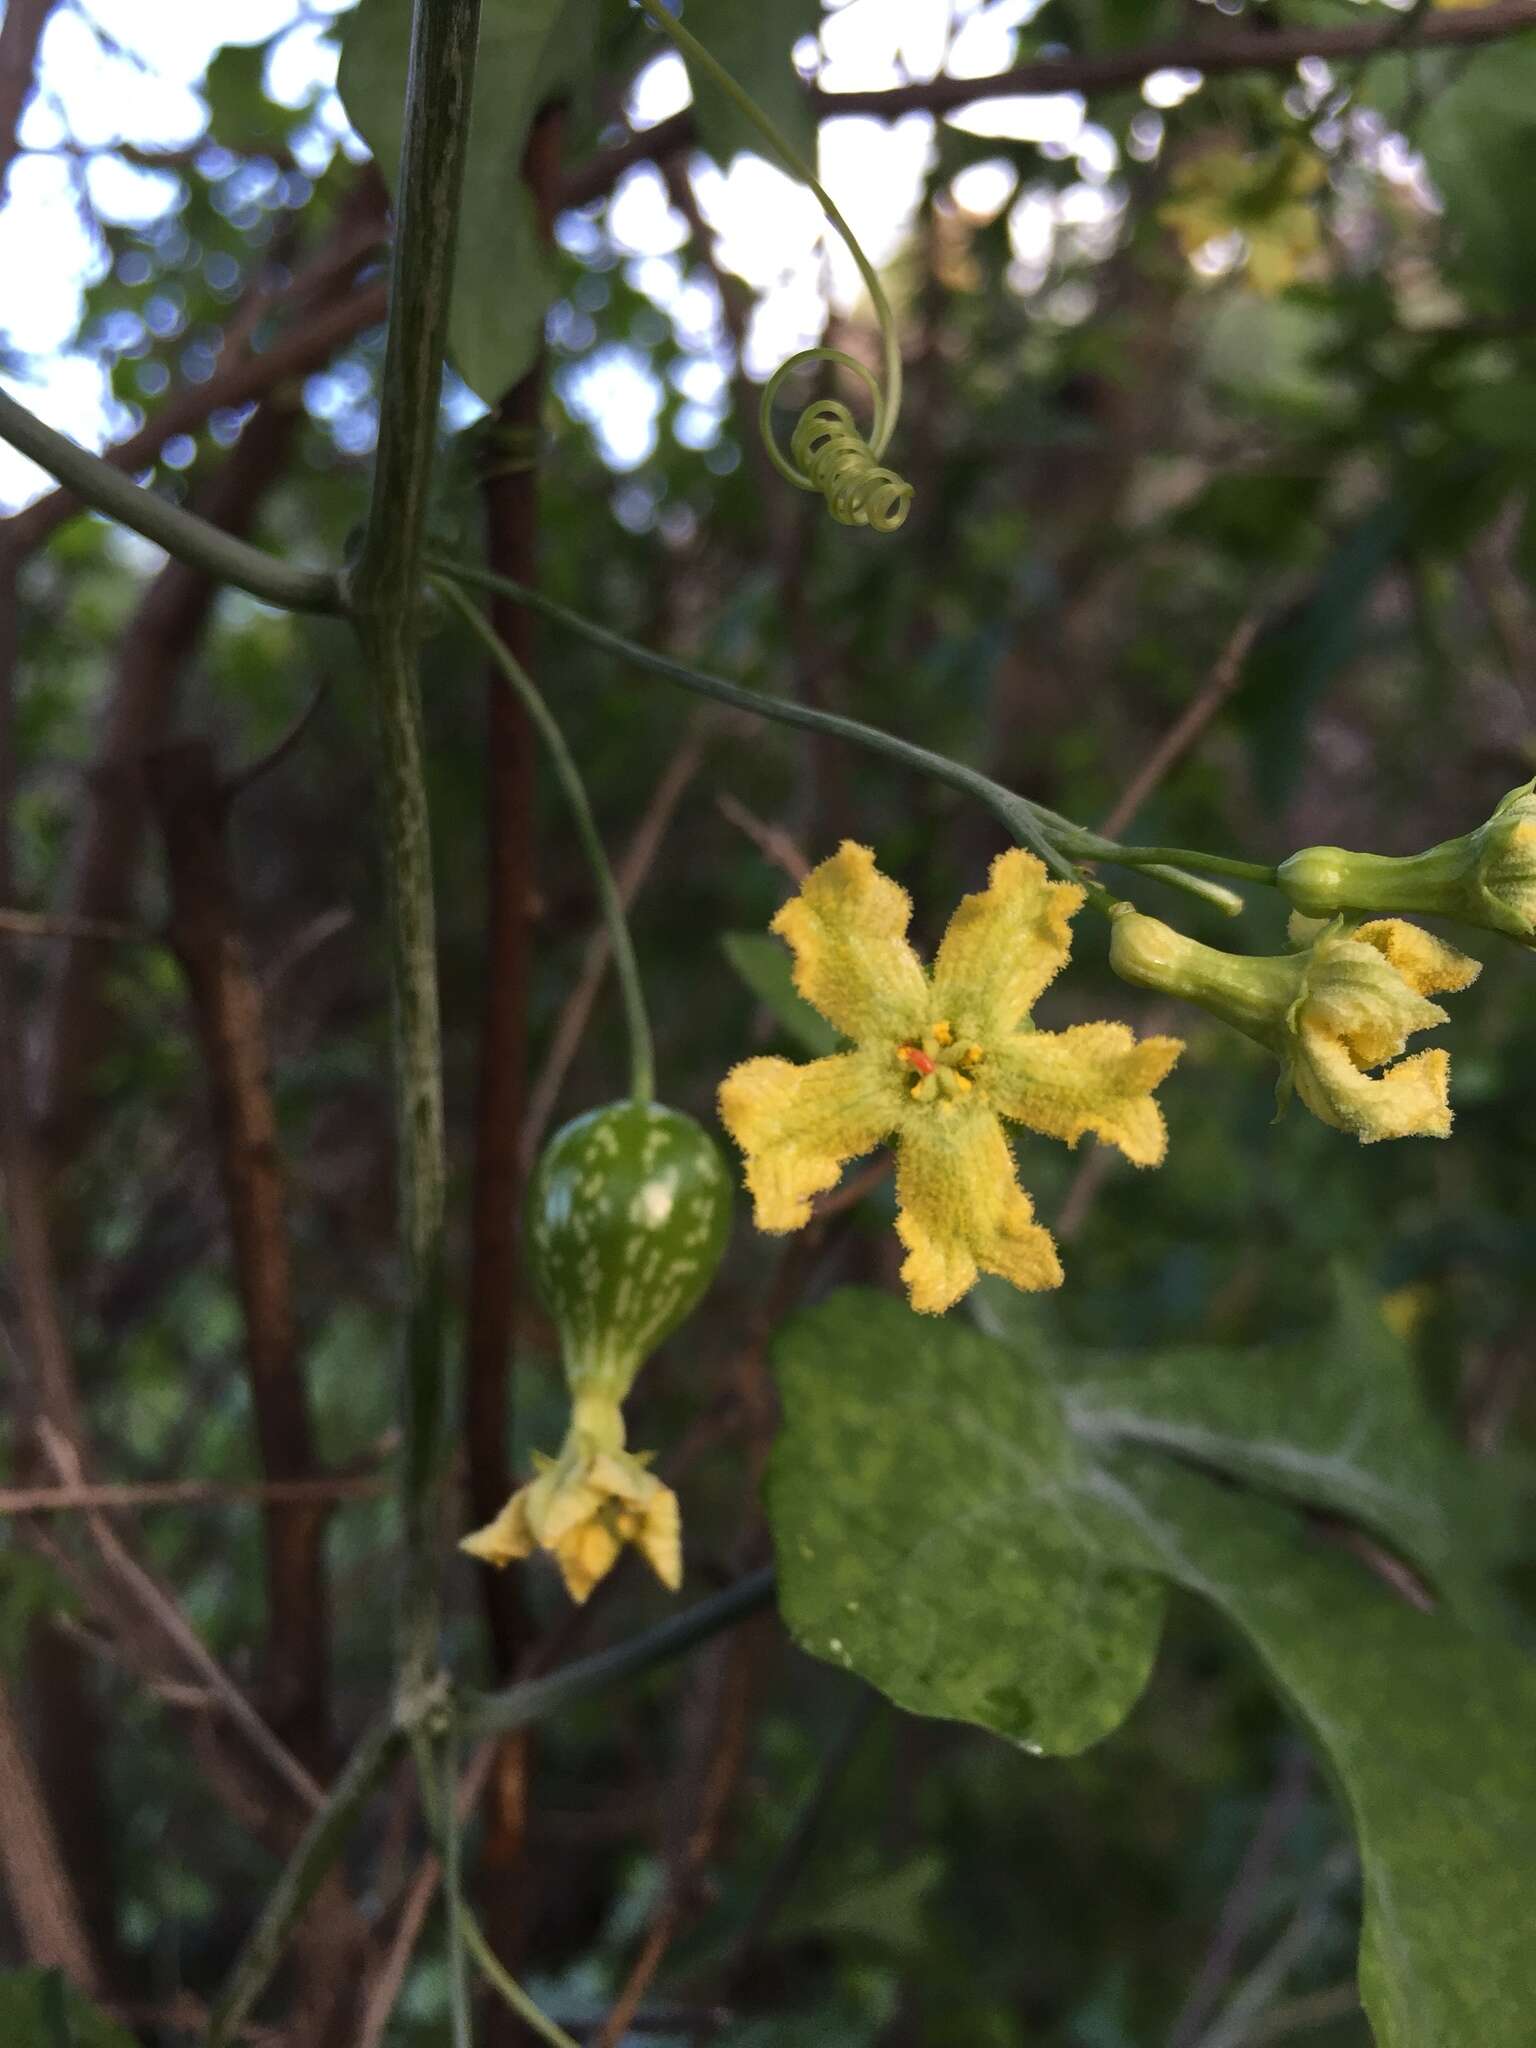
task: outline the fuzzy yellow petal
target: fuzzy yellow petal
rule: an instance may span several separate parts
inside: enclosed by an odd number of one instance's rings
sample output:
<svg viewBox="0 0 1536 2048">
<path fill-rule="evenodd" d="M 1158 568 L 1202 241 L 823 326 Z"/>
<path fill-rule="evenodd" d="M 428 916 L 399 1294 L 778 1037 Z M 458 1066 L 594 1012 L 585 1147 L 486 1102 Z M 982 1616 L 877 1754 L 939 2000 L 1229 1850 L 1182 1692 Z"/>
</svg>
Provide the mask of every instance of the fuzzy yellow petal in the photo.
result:
<svg viewBox="0 0 1536 2048">
<path fill-rule="evenodd" d="M 1340 1040 L 1303 1024 L 1298 1035 L 1298 1054 L 1289 1068 L 1299 1097 L 1320 1120 L 1351 1133 L 1364 1143 L 1416 1135 L 1444 1137 L 1450 1134 L 1449 1055 L 1437 1047 L 1397 1062 L 1375 1077 L 1363 1071 Z"/>
<path fill-rule="evenodd" d="M 1062 1273 L 1051 1234 L 1033 1221 L 1032 1205 L 1017 1181 L 1011 1152 L 999 1121 L 990 1111 L 960 1107 L 947 1113 L 936 1106 L 906 1118 L 900 1135 L 897 1174 L 897 1231 L 908 1253 L 901 1270 L 914 1310 L 940 1314 L 964 1296 L 981 1271 L 996 1273 L 1027 1292 L 1061 1285 Z"/>
<path fill-rule="evenodd" d="M 847 1037 L 859 1042 L 878 1038 L 894 1043 L 919 1033 L 928 1019 L 927 977 L 906 936 L 912 905 L 904 889 L 877 870 L 872 850 L 845 840 L 837 853 L 809 873 L 798 895 L 783 906 L 769 927 L 789 944 L 795 956 L 793 975 L 795 988 Z"/>
<path fill-rule="evenodd" d="M 1374 947 L 1416 993 L 1422 996 L 1465 990 L 1479 977 L 1483 964 L 1423 928 L 1399 919 L 1378 919 L 1359 925 L 1352 934 L 1354 940 Z"/>
<path fill-rule="evenodd" d="M 458 1548 L 501 1569 L 514 1560 L 529 1556 L 536 1546 L 527 1522 L 526 1497 L 529 1489 L 523 1488 L 514 1494 L 491 1523 L 461 1539 Z"/>
<path fill-rule="evenodd" d="M 835 1186 L 845 1163 L 873 1149 L 893 1128 L 902 1110 L 901 1070 L 893 1045 L 837 1054 L 804 1065 L 773 1057 L 752 1058 L 733 1069 L 719 1088 L 720 1119 L 746 1156 L 746 1184 L 754 1199 L 756 1226 L 767 1232 L 786 1232 L 803 1226 L 811 1217 L 811 1197 Z"/>
<path fill-rule="evenodd" d="M 986 890 L 963 897 L 947 929 L 934 966 L 932 1000 L 936 1017 L 954 1019 L 955 1029 L 988 1039 L 1013 1031 L 1067 960 L 1071 944 L 1070 920 L 1085 898 L 1076 885 L 1051 881 L 1042 862 L 1017 847 L 993 860 Z"/>
<path fill-rule="evenodd" d="M 1060 1033 L 1019 1033 L 988 1054 L 985 1071 L 988 1100 L 1003 1115 L 1072 1146 L 1087 1132 L 1118 1147 L 1129 1161 L 1140 1166 L 1160 1165 L 1166 1150 L 1166 1126 L 1151 1091 L 1166 1077 L 1182 1050 L 1181 1040 L 1159 1037 L 1137 1041 L 1127 1026 L 1116 1021 L 1081 1024 Z"/>
</svg>

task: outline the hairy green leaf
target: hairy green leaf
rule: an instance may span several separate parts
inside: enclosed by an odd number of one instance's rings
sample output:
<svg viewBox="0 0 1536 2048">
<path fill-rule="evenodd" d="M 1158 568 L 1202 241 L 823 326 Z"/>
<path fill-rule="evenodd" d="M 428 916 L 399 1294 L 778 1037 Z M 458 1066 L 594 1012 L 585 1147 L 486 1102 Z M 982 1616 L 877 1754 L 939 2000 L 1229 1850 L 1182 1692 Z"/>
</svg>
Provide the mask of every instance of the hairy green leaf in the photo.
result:
<svg viewBox="0 0 1536 2048">
<path fill-rule="evenodd" d="M 1038 1751 L 1073 1754 L 1116 1727 L 1146 1683 L 1161 1624 L 1162 1596 L 1153 1578 L 1109 1564 L 1085 1537 L 1095 1509 L 1082 1489 L 1085 1472 L 1054 1391 L 1001 1345 L 960 1325 L 918 1317 L 887 1295 L 847 1289 L 787 1324 L 774 1346 L 786 1417 L 768 1481 L 785 1618 L 805 1649 L 864 1676 L 910 1710 L 980 1724 Z"/>
<path fill-rule="evenodd" d="M 539 107 L 578 88 L 590 70 L 594 0 L 486 0 L 482 16 L 474 107 L 449 322 L 449 353 L 461 377 L 488 404 L 494 404 L 531 367 L 539 348 L 554 284 L 521 170 L 531 122 Z M 373 151 L 392 190 L 398 181 L 412 0 L 363 0 L 344 24 L 338 86 L 350 119 Z"/>
<path fill-rule="evenodd" d="M 1315 1736 L 1337 1776 L 1358 1840 L 1365 1888 L 1360 1990 L 1382 2048 L 1527 2048 L 1536 2006 L 1536 1946 L 1530 1935 L 1536 1888 L 1536 1779 L 1529 1732 L 1536 1723 L 1536 1663 L 1512 1646 L 1470 1633 L 1448 1617 L 1409 1608 L 1342 1555 L 1322 1549 L 1292 1514 L 1140 1451 L 1099 1474 L 1100 1497 L 1118 1502 L 1123 1518 L 1122 1561 L 1160 1569 L 1219 1609 L 1249 1640 Z"/>
<path fill-rule="evenodd" d="M 1306 1342 L 1274 1347 L 1188 1347 L 1093 1362 L 1063 1392 L 1073 1430 L 1097 1443 L 1150 1446 L 1306 1506 L 1335 1511 L 1374 1531 L 1423 1570 L 1440 1589 L 1480 1608 L 1482 1568 L 1506 1521 L 1500 1488 L 1483 1473 L 1475 1485 L 1466 1463 L 1428 1408 L 1409 1348 L 1390 1330 L 1378 1303 L 1356 1278 L 1340 1274 L 1334 1322 Z"/>
</svg>

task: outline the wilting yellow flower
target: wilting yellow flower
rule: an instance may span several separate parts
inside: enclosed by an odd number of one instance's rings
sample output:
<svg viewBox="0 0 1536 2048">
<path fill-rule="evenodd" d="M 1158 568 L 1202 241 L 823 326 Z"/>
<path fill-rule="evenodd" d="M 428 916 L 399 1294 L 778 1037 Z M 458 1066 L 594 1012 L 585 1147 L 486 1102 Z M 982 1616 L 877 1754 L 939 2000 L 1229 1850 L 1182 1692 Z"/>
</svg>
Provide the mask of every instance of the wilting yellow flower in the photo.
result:
<svg viewBox="0 0 1536 2048">
<path fill-rule="evenodd" d="M 1291 856 L 1276 872 L 1279 885 L 1296 908 L 1313 917 L 1343 911 L 1411 911 L 1449 916 L 1476 927 L 1498 931 L 1529 944 L 1536 942 L 1536 781 L 1511 789 L 1483 825 L 1413 856 L 1384 856 L 1325 846 L 1309 847 Z"/>
<path fill-rule="evenodd" d="M 1099 1021 L 1048 1034 L 1027 1023 L 1028 1012 L 1069 956 L 1071 919 L 1084 897 L 1074 885 L 1051 882 L 1039 860 L 1017 848 L 994 860 L 986 891 L 962 899 L 929 976 L 907 940 L 910 899 L 877 869 L 871 850 L 846 842 L 814 871 L 771 925 L 795 952 L 795 986 L 853 1045 L 805 1066 L 774 1057 L 752 1058 L 730 1072 L 720 1090 L 721 1119 L 746 1155 L 746 1179 L 761 1230 L 786 1233 L 810 1221 L 812 1197 L 836 1184 L 845 1163 L 893 1137 L 897 1147 L 897 1231 L 909 1254 L 901 1270 L 915 1309 L 938 1314 L 960 1299 L 984 1270 L 1027 1290 L 1055 1287 L 1062 1277 L 1054 1243 L 1018 1184 L 1002 1117 L 1073 1145 L 1087 1132 L 1117 1145 L 1136 1165 L 1157 1165 L 1167 1146 L 1164 1123 L 1151 1094 L 1181 1051 L 1180 1042 L 1159 1037 L 1138 1043 L 1124 1024 Z"/>
<path fill-rule="evenodd" d="M 1192 257 L 1212 242 L 1237 231 L 1245 238 L 1248 278 L 1256 291 L 1269 296 L 1289 285 L 1321 244 L 1320 225 L 1311 198 L 1326 178 L 1323 166 L 1314 151 L 1299 142 L 1287 141 L 1258 155 L 1246 155 L 1232 148 L 1208 149 L 1178 165 L 1170 180 L 1171 195 L 1158 210 L 1158 219 L 1174 231 L 1186 255 Z"/>
<path fill-rule="evenodd" d="M 623 1417 L 616 1403 L 601 1396 L 579 1395 L 564 1445 L 557 1458 L 534 1457 L 539 1476 L 515 1492 L 493 1522 L 462 1539 L 459 1548 L 498 1567 L 542 1549 L 555 1559 L 571 1597 L 580 1604 L 613 1567 L 626 1543 L 633 1543 L 669 1590 L 677 1590 L 682 1575 L 680 1513 L 676 1495 L 647 1469 L 648 1458 L 625 1450 Z"/>
<path fill-rule="evenodd" d="M 1312 940 L 1289 955 L 1254 958 L 1229 955 L 1209 948 L 1125 906 L 1115 920 L 1110 963 L 1125 979 L 1194 1001 L 1267 1047 L 1281 1063 L 1281 1098 L 1292 1089 L 1319 1119 L 1366 1142 L 1411 1135 L 1448 1136 L 1451 1126 L 1448 1053 L 1436 1047 L 1402 1059 L 1409 1036 L 1449 1020 L 1429 995 L 1468 987 L 1481 970 L 1478 963 L 1422 929 L 1393 918 L 1353 925 L 1339 917 L 1318 931 L 1293 918 L 1293 938 Z"/>
</svg>

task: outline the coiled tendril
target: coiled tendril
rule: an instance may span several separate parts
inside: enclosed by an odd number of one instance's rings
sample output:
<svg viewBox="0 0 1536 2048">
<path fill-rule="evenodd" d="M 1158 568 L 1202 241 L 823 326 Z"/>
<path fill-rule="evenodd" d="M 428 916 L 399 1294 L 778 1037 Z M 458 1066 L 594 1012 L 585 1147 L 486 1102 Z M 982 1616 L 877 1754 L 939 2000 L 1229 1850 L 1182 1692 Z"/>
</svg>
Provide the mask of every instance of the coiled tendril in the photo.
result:
<svg viewBox="0 0 1536 2048">
<path fill-rule="evenodd" d="M 768 453 L 778 471 L 797 487 L 822 494 L 834 519 L 847 526 L 868 526 L 879 532 L 894 531 L 906 521 L 914 487 L 878 458 L 890 430 L 883 395 L 876 379 L 863 363 L 839 350 L 820 348 L 799 352 L 779 367 L 764 389 L 759 421 Z M 875 404 L 875 423 L 870 441 L 861 433 L 848 406 L 837 399 L 817 398 L 803 409 L 790 438 L 790 460 L 784 460 L 773 435 L 772 406 L 778 391 L 788 376 L 810 361 L 829 360 L 857 374 L 870 388 Z"/>
<path fill-rule="evenodd" d="M 884 384 L 861 362 L 842 351 L 821 346 L 797 353 L 780 366 L 765 387 L 758 417 L 767 452 L 776 470 L 795 487 L 821 494 L 838 522 L 889 533 L 905 523 L 914 487 L 881 462 L 901 409 L 902 367 L 894 316 L 878 277 L 844 217 L 812 169 L 717 59 L 668 12 L 663 0 L 637 0 L 645 16 L 675 45 L 690 67 L 703 71 L 758 131 L 787 169 L 809 187 L 848 247 L 869 294 L 881 331 Z M 856 374 L 872 392 L 875 418 L 867 440 L 859 431 L 849 407 L 836 399 L 818 399 L 803 410 L 791 435 L 789 459 L 782 452 L 773 432 L 772 405 L 783 380 L 810 361 L 831 361 Z"/>
</svg>

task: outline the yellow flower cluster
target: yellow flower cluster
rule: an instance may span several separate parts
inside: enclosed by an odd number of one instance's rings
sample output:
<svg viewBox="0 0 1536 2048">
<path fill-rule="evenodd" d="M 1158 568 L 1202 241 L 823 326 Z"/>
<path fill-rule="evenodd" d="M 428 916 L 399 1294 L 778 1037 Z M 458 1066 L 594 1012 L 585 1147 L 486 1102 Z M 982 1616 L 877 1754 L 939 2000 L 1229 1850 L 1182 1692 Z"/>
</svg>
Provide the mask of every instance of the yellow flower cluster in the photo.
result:
<svg viewBox="0 0 1536 2048">
<path fill-rule="evenodd" d="M 878 871 L 870 849 L 846 842 L 814 871 L 771 926 L 793 950 L 795 986 L 850 1043 L 849 1049 L 805 1065 L 774 1057 L 752 1058 L 731 1071 L 720 1089 L 721 1118 L 746 1156 L 746 1179 L 761 1230 L 787 1233 L 810 1221 L 812 1197 L 834 1186 L 845 1164 L 890 1139 L 897 1149 L 897 1230 L 908 1254 L 901 1271 L 914 1309 L 935 1314 L 950 1308 L 987 1271 L 1027 1291 L 1056 1287 L 1063 1278 L 1054 1243 L 1018 1182 L 1003 1119 L 1074 1145 L 1087 1132 L 1116 1145 L 1135 1165 L 1157 1165 L 1167 1148 L 1164 1122 L 1151 1094 L 1182 1050 L 1176 1039 L 1137 1040 L 1121 1022 L 1094 1022 L 1056 1033 L 1035 1030 L 1027 1014 L 1070 954 L 1070 920 L 1084 899 L 1082 889 L 1050 880 L 1041 862 L 1019 849 L 994 861 L 986 890 L 961 901 L 928 973 L 906 939 L 911 903 L 901 887 Z"/>
</svg>

